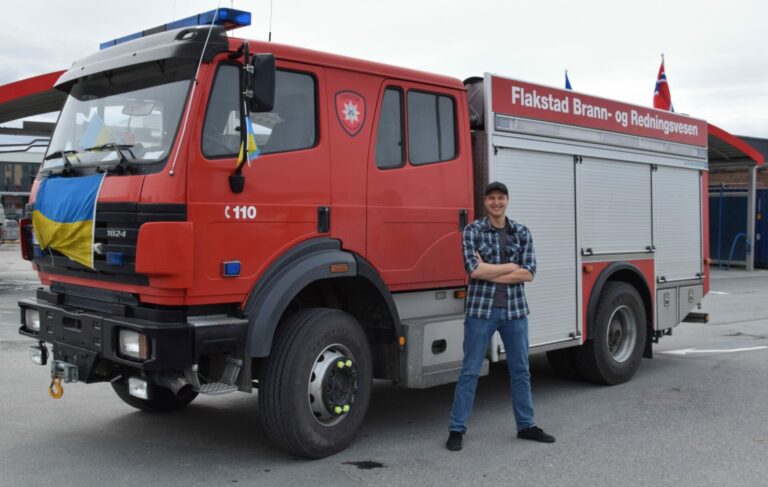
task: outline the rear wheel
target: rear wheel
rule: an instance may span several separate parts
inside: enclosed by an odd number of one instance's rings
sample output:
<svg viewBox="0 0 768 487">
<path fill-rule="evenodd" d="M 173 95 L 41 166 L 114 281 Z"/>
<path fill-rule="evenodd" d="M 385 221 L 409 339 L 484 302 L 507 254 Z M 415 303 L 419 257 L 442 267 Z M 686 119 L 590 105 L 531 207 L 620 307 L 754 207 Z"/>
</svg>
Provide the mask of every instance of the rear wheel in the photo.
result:
<svg viewBox="0 0 768 487">
<path fill-rule="evenodd" d="M 180 390 L 178 395 L 173 393 L 170 389 L 154 385 L 150 385 L 150 399 L 146 400 L 130 395 L 128 391 L 128 384 L 125 382 L 112 382 L 112 387 L 120 399 L 127 404 L 137 409 L 150 412 L 158 412 L 162 413 L 175 411 L 184 408 L 197 397 L 197 393 L 190 386 L 186 386 Z"/>
<path fill-rule="evenodd" d="M 372 386 L 372 359 L 366 335 L 355 319 L 347 313 L 335 309 L 314 308 L 299 311 L 285 321 L 276 334 L 272 352 L 261 372 L 259 383 L 260 421 L 268 437 L 281 448 L 298 455 L 311 458 L 325 457 L 344 449 L 355 437 L 367 412 Z"/>
<path fill-rule="evenodd" d="M 626 382 L 633 376 L 640 364 L 646 337 L 646 314 L 642 299 L 636 289 L 628 283 L 615 281 L 607 283 L 601 293 L 595 315 L 592 329 L 593 335 L 584 345 L 574 350 L 573 355 L 577 369 L 587 379 L 594 382 L 612 385 Z"/>
</svg>

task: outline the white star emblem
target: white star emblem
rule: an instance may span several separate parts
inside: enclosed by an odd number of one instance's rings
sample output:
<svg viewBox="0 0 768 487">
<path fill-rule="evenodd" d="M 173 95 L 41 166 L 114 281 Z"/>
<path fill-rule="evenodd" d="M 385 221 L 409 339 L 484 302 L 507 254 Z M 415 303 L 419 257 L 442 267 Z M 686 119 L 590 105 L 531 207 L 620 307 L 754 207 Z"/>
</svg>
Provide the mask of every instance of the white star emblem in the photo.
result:
<svg viewBox="0 0 768 487">
<path fill-rule="evenodd" d="M 359 111 L 357 105 L 351 102 L 344 104 L 343 112 L 344 114 L 344 120 L 349 122 L 353 124 L 359 122 Z"/>
</svg>

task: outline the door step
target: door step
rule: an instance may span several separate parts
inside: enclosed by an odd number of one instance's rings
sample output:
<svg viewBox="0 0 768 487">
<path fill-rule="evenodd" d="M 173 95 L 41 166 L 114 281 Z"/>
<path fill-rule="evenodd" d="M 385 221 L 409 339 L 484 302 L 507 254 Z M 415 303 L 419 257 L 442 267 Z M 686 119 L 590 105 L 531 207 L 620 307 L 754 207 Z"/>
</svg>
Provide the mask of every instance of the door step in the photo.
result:
<svg viewBox="0 0 768 487">
<path fill-rule="evenodd" d="M 238 391 L 238 386 L 236 383 L 238 376 L 243 364 L 243 360 L 230 357 L 226 357 L 225 366 L 220 381 L 200 384 L 197 365 L 186 371 L 187 380 L 198 393 L 206 395 L 220 395 Z"/>
<path fill-rule="evenodd" d="M 229 393 L 234 392 L 238 390 L 238 386 L 233 384 L 228 384 L 224 382 L 216 382 L 214 383 L 209 383 L 200 385 L 198 392 L 205 395 L 220 395 Z"/>
</svg>

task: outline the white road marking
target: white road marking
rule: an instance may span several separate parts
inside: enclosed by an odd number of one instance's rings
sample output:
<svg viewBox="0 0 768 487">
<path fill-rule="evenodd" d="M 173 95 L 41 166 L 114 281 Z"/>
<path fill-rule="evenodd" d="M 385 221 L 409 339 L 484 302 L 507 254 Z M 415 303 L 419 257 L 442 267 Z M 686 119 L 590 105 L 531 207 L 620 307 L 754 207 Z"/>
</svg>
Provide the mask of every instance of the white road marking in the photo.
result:
<svg viewBox="0 0 768 487">
<path fill-rule="evenodd" d="M 743 348 L 729 349 L 701 349 L 691 348 L 676 350 L 664 351 L 660 352 L 660 353 L 684 356 L 691 353 L 730 353 L 750 351 L 768 349 L 768 346 L 758 346 L 756 347 Z"/>
<path fill-rule="evenodd" d="M 726 295 L 730 295 L 730 293 L 717 291 L 709 291 L 709 294 Z"/>
</svg>

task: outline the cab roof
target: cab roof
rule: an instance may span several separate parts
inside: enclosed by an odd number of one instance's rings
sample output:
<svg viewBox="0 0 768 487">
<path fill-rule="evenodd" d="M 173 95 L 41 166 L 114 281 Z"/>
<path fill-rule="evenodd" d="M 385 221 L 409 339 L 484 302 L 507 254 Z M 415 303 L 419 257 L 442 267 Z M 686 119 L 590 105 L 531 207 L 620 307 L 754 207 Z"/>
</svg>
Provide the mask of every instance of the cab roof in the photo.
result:
<svg viewBox="0 0 768 487">
<path fill-rule="evenodd" d="M 282 44 L 253 40 L 248 40 L 250 53 L 273 53 L 278 60 L 284 60 L 307 63 L 320 66 L 340 69 L 389 78 L 410 81 L 455 89 L 464 89 L 463 83 L 458 79 L 443 75 L 412 69 L 319 51 Z M 241 47 L 245 39 L 237 38 L 229 38 L 229 49 L 234 52 Z"/>
</svg>

